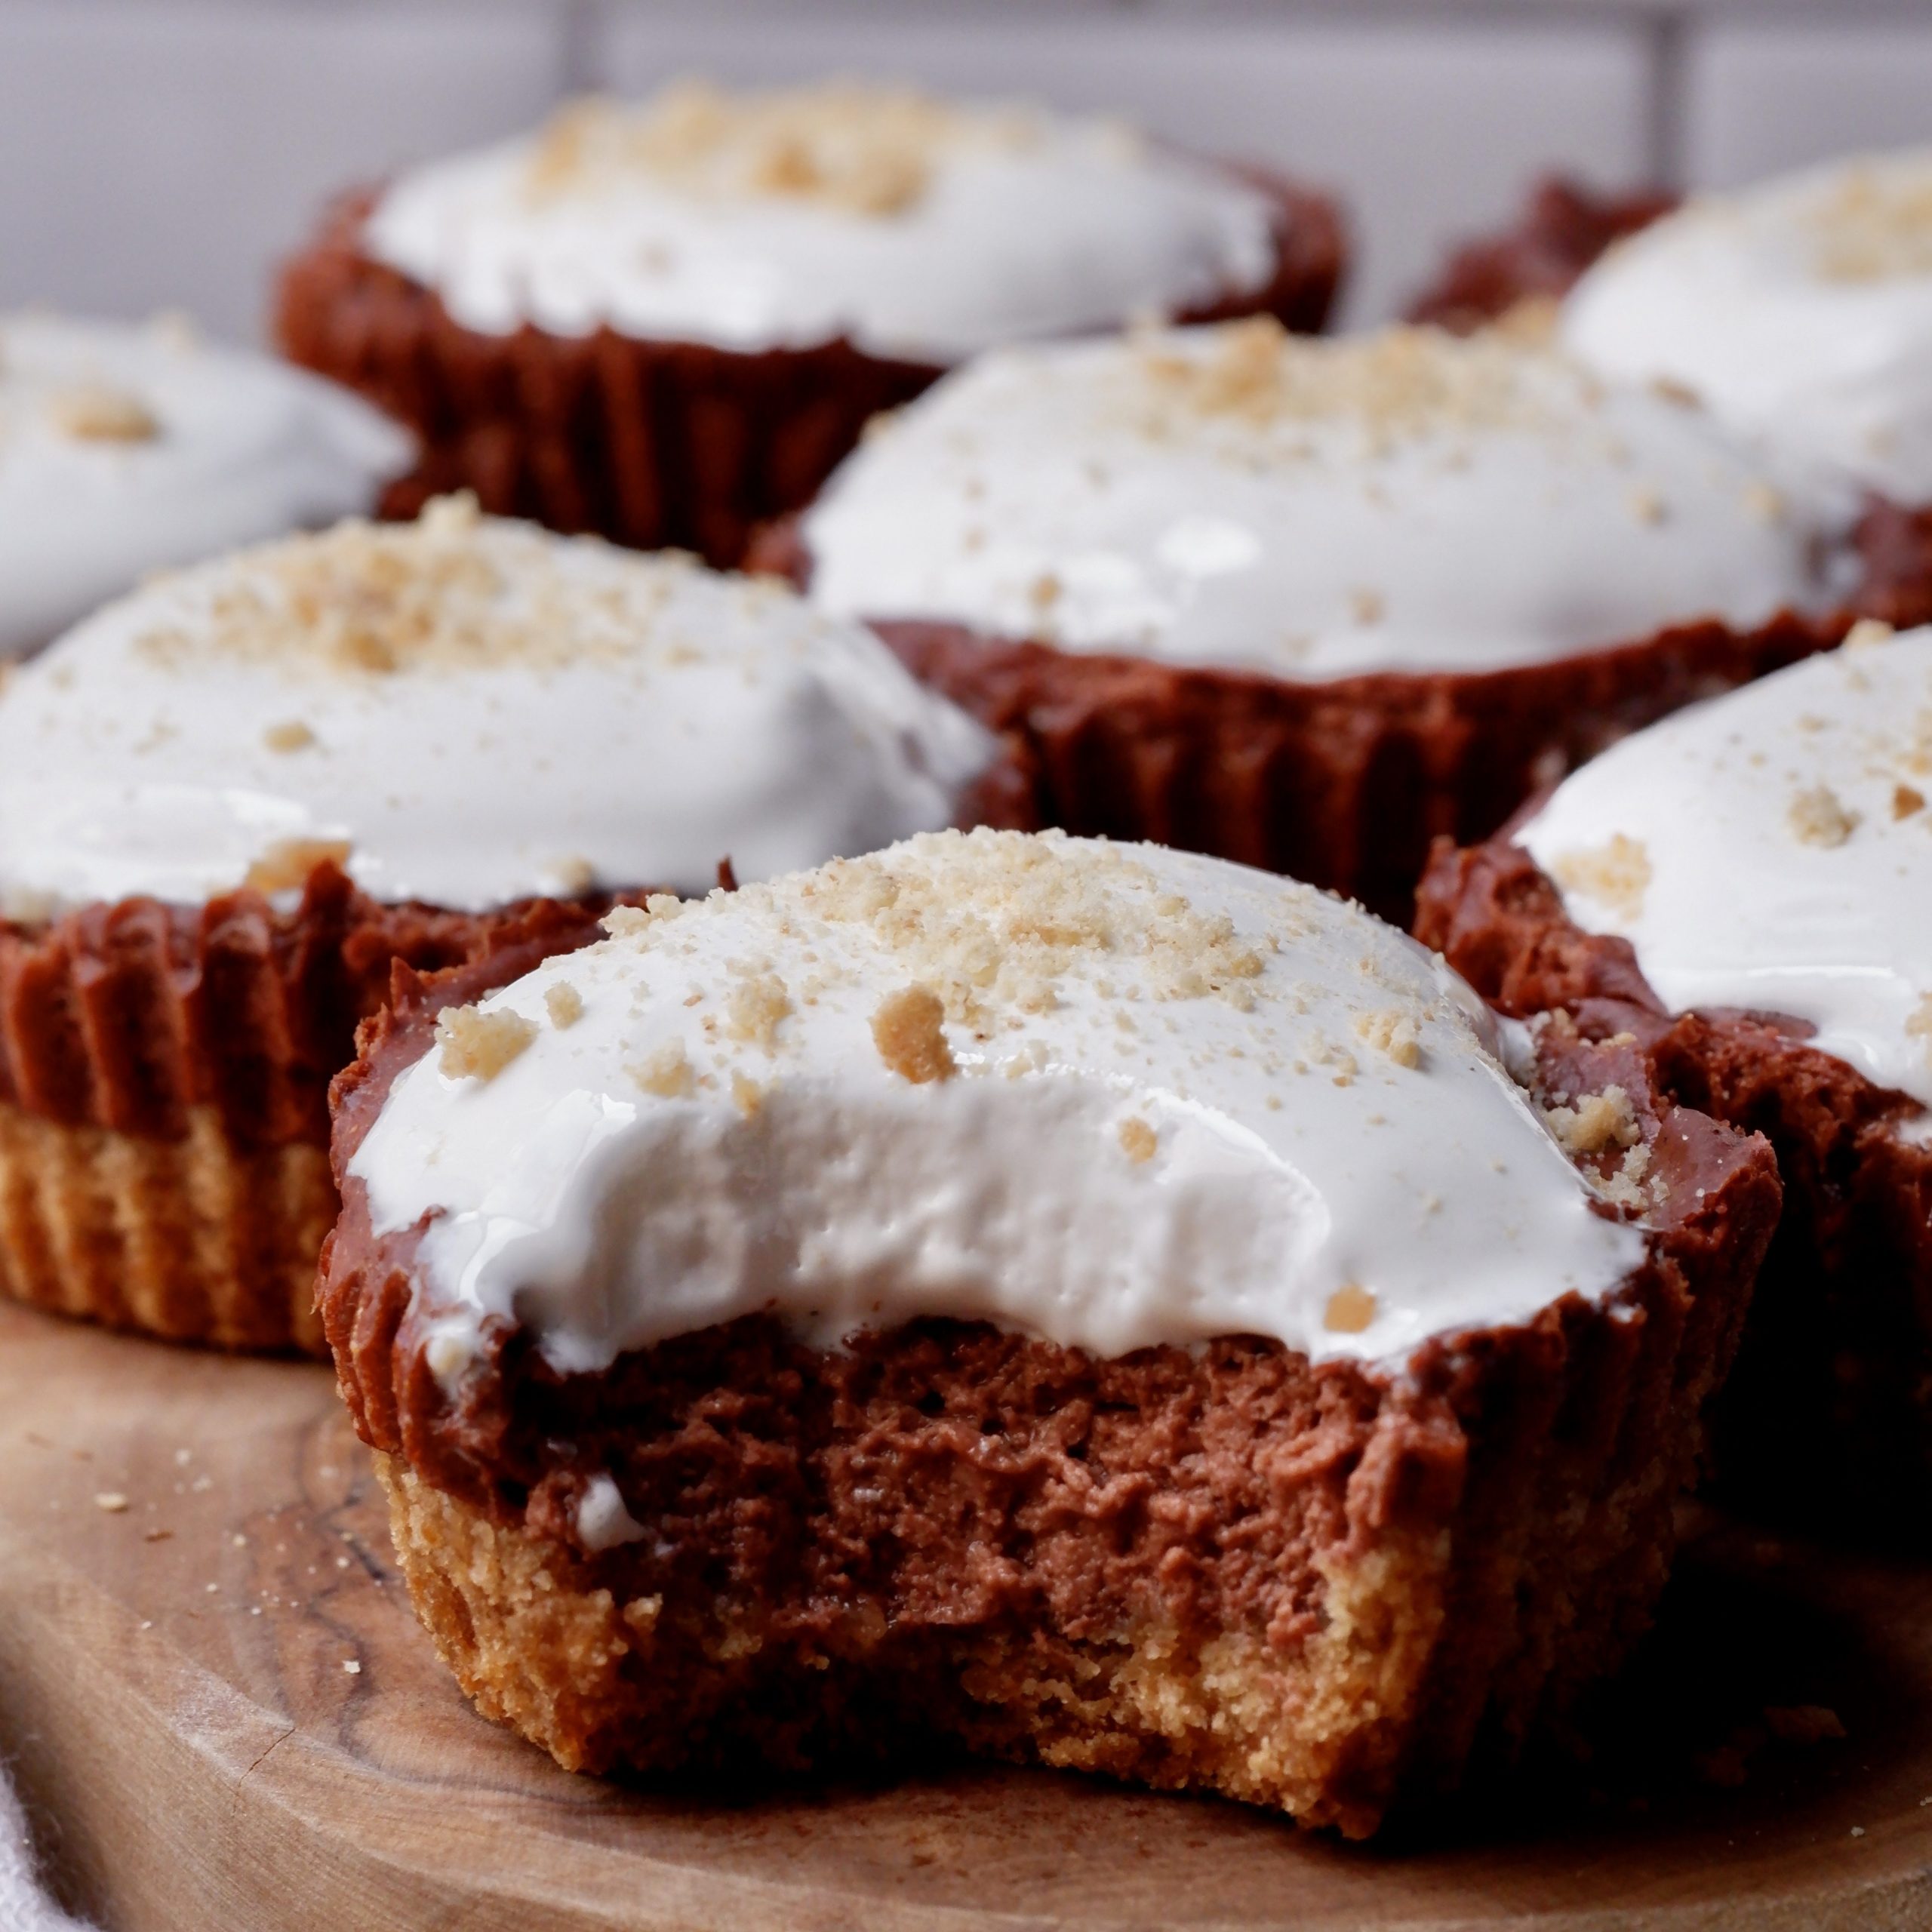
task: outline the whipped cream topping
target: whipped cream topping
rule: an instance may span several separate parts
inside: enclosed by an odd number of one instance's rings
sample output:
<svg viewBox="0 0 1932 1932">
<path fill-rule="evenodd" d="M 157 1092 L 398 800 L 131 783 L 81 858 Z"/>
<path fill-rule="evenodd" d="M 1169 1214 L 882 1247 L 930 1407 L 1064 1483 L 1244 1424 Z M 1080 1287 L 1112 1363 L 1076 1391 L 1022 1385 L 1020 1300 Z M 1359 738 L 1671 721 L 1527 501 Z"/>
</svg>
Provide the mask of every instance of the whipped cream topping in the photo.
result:
<svg viewBox="0 0 1932 1932">
<path fill-rule="evenodd" d="M 231 547 L 371 508 L 382 482 L 408 466 L 413 452 L 407 435 L 349 392 L 266 358 L 199 343 L 186 325 L 162 321 L 143 327 L 25 315 L 0 318 L 0 657 L 36 648 L 154 568 L 191 562 Z"/>
<path fill-rule="evenodd" d="M 1872 1081 L 1932 1106 L 1932 630 L 1819 656 L 1626 738 L 1565 780 L 1517 837 L 1562 889 L 1571 918 L 1589 931 L 1626 937 L 1654 990 L 1672 1009 L 1740 1008 L 1795 1015 L 1817 1029 L 1811 1044 L 1847 1062 Z"/>
<path fill-rule="evenodd" d="M 946 105 L 905 91 L 843 83 L 734 97 L 688 83 L 636 106 L 593 100 L 571 106 L 537 135 L 406 173 L 388 189 L 367 220 L 361 245 L 372 256 L 435 290 L 456 320 L 482 333 L 505 334 L 527 322 L 568 336 L 608 326 L 635 337 L 694 340 L 741 352 L 808 346 L 844 337 L 872 353 L 945 364 L 999 341 L 1116 325 L 1132 316 L 1181 312 L 1262 286 L 1276 267 L 1274 211 L 1268 198 L 1228 173 L 1150 146 L 1121 124 L 1013 106 Z"/>
<path fill-rule="evenodd" d="M 1797 478 L 1824 487 L 1869 488 L 1908 503 L 1932 500 L 1932 147 L 1906 153 L 1833 162 L 1732 195 L 1703 198 L 1617 246 L 1582 279 L 1565 305 L 1561 333 L 1571 349 L 1598 369 L 1623 379 L 1663 379 L 1694 391 L 1714 413 L 1758 441 Z"/>
<path fill-rule="evenodd" d="M 1161 848 L 985 831 L 923 835 L 881 854 L 708 900 L 613 915 L 614 935 L 440 1020 L 438 1042 L 399 1076 L 352 1161 L 378 1235 L 424 1226 L 417 1310 L 435 1372 L 453 1383 L 503 1320 L 525 1325 L 558 1370 L 598 1371 L 623 1352 L 758 1311 L 772 1311 L 818 1344 L 928 1315 L 981 1319 L 1106 1355 L 1238 1333 L 1272 1337 L 1315 1358 L 1403 1358 L 1428 1337 L 1522 1320 L 1568 1291 L 1601 1296 L 1641 1260 L 1641 1232 L 1594 1210 L 1592 1192 L 1493 1053 L 1490 1017 L 1441 961 L 1352 905 L 1247 868 Z"/>
<path fill-rule="evenodd" d="M 741 877 L 756 878 L 951 823 L 960 790 L 992 761 L 992 741 L 964 715 L 920 687 L 869 632 L 823 620 L 783 587 L 478 516 L 468 500 L 445 500 L 413 526 L 350 523 L 195 568 L 110 606 L 20 670 L 0 692 L 0 915 L 23 918 L 140 894 L 189 903 L 244 884 L 292 890 L 327 856 L 375 897 L 475 911 L 528 896 L 660 885 L 703 890 L 728 855 Z"/>
<path fill-rule="evenodd" d="M 1296 339 L 1265 319 L 1105 342 L 1011 350 L 979 359 L 889 420 L 845 463 L 803 522 L 816 603 L 838 615 L 945 620 L 1078 651 L 1125 651 L 1171 661 L 1250 666 L 1289 677 L 1325 678 L 1369 671 L 1491 670 L 1647 637 L 1668 624 L 1709 616 L 1747 626 L 1817 597 L 1812 522 L 1702 414 L 1647 391 L 1607 386 L 1555 355 L 1499 334 L 1469 340 L 1407 328 L 1327 342 Z"/>
</svg>

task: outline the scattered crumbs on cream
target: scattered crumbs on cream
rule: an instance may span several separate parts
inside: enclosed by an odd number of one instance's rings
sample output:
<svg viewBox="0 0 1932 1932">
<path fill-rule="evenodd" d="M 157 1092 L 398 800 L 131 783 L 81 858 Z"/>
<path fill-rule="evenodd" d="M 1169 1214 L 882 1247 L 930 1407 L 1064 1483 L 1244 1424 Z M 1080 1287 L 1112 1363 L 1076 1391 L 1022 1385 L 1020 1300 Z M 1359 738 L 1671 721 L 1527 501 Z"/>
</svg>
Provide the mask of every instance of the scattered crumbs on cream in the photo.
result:
<svg viewBox="0 0 1932 1932">
<path fill-rule="evenodd" d="M 1894 786 L 1891 801 L 1892 816 L 1895 821 L 1909 817 L 1924 808 L 1926 802 L 1924 795 L 1915 787 L 1900 783 Z"/>
<path fill-rule="evenodd" d="M 947 1080 L 958 1071 L 944 1033 L 945 1004 L 929 986 L 916 983 L 884 998 L 872 1017 L 871 1029 L 876 1048 L 884 1065 L 913 1084 Z"/>
<path fill-rule="evenodd" d="M 1155 1131 L 1144 1118 L 1131 1115 L 1121 1121 L 1118 1131 L 1120 1145 L 1130 1161 L 1138 1165 L 1150 1161 L 1158 1148 L 1158 1137 Z"/>
<path fill-rule="evenodd" d="M 1784 513 L 1786 505 L 1783 495 L 1776 488 L 1760 478 L 1749 483 L 1743 491 L 1743 500 L 1747 513 L 1758 521 L 1770 525 L 1778 521 Z"/>
<path fill-rule="evenodd" d="M 1793 798 L 1788 812 L 1788 823 L 1800 841 L 1830 849 L 1841 846 L 1849 840 L 1860 821 L 1860 814 L 1845 806 L 1830 787 L 1821 784 L 1799 791 Z"/>
<path fill-rule="evenodd" d="M 777 1032 L 780 1024 L 795 1009 L 784 983 L 773 973 L 755 972 L 741 980 L 732 988 L 725 1001 L 727 1034 L 735 1041 L 755 1044 L 768 1054 L 774 1051 Z"/>
<path fill-rule="evenodd" d="M 447 1078 L 492 1079 L 519 1056 L 537 1035 L 535 1023 L 508 1008 L 488 1012 L 475 1006 L 444 1008 L 438 1014 L 435 1034 L 441 1048 L 438 1067 Z"/>
<path fill-rule="evenodd" d="M 263 742 L 268 749 L 279 753 L 294 753 L 313 746 L 317 742 L 314 731 L 306 724 L 297 719 L 277 723 L 269 727 L 263 733 Z"/>
<path fill-rule="evenodd" d="M 1399 1066 L 1411 1069 L 1420 1066 L 1422 1056 L 1420 1035 L 1412 1017 L 1392 1010 L 1358 1013 L 1353 1023 L 1355 1035 L 1373 1050 Z"/>
<path fill-rule="evenodd" d="M 681 1041 L 672 1041 L 629 1069 L 633 1079 L 643 1091 L 663 1099 L 690 1097 L 695 1088 L 694 1073 Z"/>
<path fill-rule="evenodd" d="M 1895 626 L 1881 620 L 1865 617 L 1854 623 L 1845 634 L 1841 648 L 1854 649 L 1881 645 L 1891 641 L 1897 635 Z"/>
<path fill-rule="evenodd" d="M 1324 1327 L 1332 1333 L 1354 1334 L 1364 1332 L 1374 1322 L 1377 1312 L 1377 1298 L 1372 1291 L 1354 1283 L 1348 1283 L 1335 1291 L 1327 1299 L 1324 1313 Z"/>
<path fill-rule="evenodd" d="M 1611 1084 L 1598 1094 L 1580 1097 L 1574 1106 L 1564 1105 L 1544 1109 L 1544 1116 L 1556 1138 L 1571 1155 L 1591 1155 L 1634 1145 L 1641 1131 L 1632 1104 L 1626 1088 Z"/>
<path fill-rule="evenodd" d="M 764 1103 L 767 1089 L 738 1070 L 734 1069 L 731 1074 L 730 1089 L 733 1101 L 742 1115 L 748 1120 L 756 1117 Z"/>
<path fill-rule="evenodd" d="M 275 842 L 251 865 L 244 878 L 244 886 L 268 894 L 305 887 L 311 875 L 323 864 L 345 865 L 352 850 L 351 843 L 346 840 L 292 838 Z"/>
<path fill-rule="evenodd" d="M 1668 508 L 1663 497 L 1654 488 L 1640 486 L 1630 491 L 1627 500 L 1632 513 L 1640 523 L 1652 526 L 1660 525 L 1668 518 Z"/>
<path fill-rule="evenodd" d="M 571 984 L 560 982 L 546 989 L 544 1004 L 552 1027 L 560 1030 L 571 1027 L 582 1017 L 585 1005 L 581 993 Z"/>
<path fill-rule="evenodd" d="M 125 1512 L 130 1507 L 130 1500 L 126 1494 L 116 1491 L 103 1491 L 96 1494 L 93 1500 L 96 1507 L 105 1513 L 116 1514 Z"/>
<path fill-rule="evenodd" d="M 154 441 L 162 434 L 159 420 L 141 400 L 128 392 L 91 383 L 60 392 L 50 399 L 48 407 L 54 423 L 65 434 L 78 441 L 133 444 Z"/>
<path fill-rule="evenodd" d="M 1653 871 L 1644 842 L 1618 832 L 1601 847 L 1580 849 L 1557 856 L 1551 868 L 1560 885 L 1599 902 L 1616 918 L 1631 923 L 1641 918 Z"/>
<path fill-rule="evenodd" d="M 642 907 L 624 905 L 613 907 L 600 921 L 604 931 L 614 937 L 634 935 L 643 932 L 657 921 L 675 918 L 684 909 L 684 903 L 675 894 L 663 893 L 649 895 Z"/>
</svg>

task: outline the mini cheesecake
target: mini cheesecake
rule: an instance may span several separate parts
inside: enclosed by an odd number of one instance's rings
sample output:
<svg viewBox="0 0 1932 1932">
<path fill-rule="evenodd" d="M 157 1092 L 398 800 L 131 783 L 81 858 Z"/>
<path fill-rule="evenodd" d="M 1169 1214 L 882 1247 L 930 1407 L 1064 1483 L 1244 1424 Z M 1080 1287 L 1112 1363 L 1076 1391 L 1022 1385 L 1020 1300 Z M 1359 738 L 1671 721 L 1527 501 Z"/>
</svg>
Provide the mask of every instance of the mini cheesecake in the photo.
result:
<svg viewBox="0 0 1932 1932">
<path fill-rule="evenodd" d="M 384 488 L 414 462 L 411 438 L 352 394 L 265 358 L 203 343 L 186 322 L 167 319 L 140 326 L 26 314 L 0 316 L 0 660 L 36 649 L 155 568 L 189 564 L 242 544 L 373 509 Z"/>
<path fill-rule="evenodd" d="M 998 1755 L 1228 1794 L 1363 1836 L 1393 1802 L 1454 1783 L 1477 1750 L 1508 1749 L 1614 1663 L 1644 1623 L 1669 1564 L 1673 1520 L 1780 1198 L 1767 1148 L 1654 1094 L 1629 1043 L 1509 1034 L 1441 962 L 1353 906 L 1268 875 L 1171 850 L 985 831 L 921 835 L 880 854 L 688 903 L 663 895 L 608 918 L 608 938 L 484 995 L 467 969 L 403 986 L 334 1094 L 342 1217 L 325 1259 L 321 1300 L 342 1388 L 391 1494 L 395 1543 L 420 1614 L 475 1703 L 577 1769 L 810 1763 L 940 1732 Z"/>
<path fill-rule="evenodd" d="M 1647 389 L 1617 388 L 1534 343 L 1406 328 L 1331 342 L 1297 340 L 1267 320 L 990 354 L 955 374 L 871 436 L 793 529 L 768 537 L 757 558 L 804 583 L 821 610 L 873 623 L 918 674 L 998 730 L 1020 731 L 1037 748 L 1051 820 L 1078 832 L 1150 838 L 1294 874 L 1406 921 L 1432 835 L 1483 836 L 1539 789 L 1634 726 L 1798 657 L 1838 635 L 1831 526 L 1804 497 L 1784 493 L 1702 412 Z"/>
<path fill-rule="evenodd" d="M 1418 932 L 1507 1012 L 1564 1011 L 1587 1038 L 1634 1035 L 1664 1092 L 1773 1142 L 1786 1183 L 1786 1208 L 1723 1414 L 1724 1472 L 1733 1485 L 1783 1511 L 1802 1506 L 1923 1535 L 1932 1488 L 1932 631 L 1873 643 L 1861 640 L 1633 737 L 1571 777 L 1507 834 L 1482 847 L 1439 853 L 1421 891 Z"/>
<path fill-rule="evenodd" d="M 780 588 L 477 516 L 473 503 L 444 501 L 410 526 L 358 523 L 238 553 L 155 583 L 70 632 L 0 690 L 0 1291 L 42 1306 L 172 1337 L 233 1346 L 315 1348 L 314 1260 L 337 1204 L 327 1164 L 327 1083 L 352 1057 L 355 1026 L 382 1003 L 395 961 L 515 974 L 546 951 L 583 943 L 615 896 L 777 872 L 987 814 L 1024 823 L 1025 795 L 988 734 L 914 682 L 874 637 L 820 618 Z"/>
<path fill-rule="evenodd" d="M 535 136 L 414 170 L 346 204 L 282 276 L 276 330 L 291 358 L 361 389 L 418 431 L 424 456 L 397 501 L 462 485 L 488 507 L 646 546 L 679 544 L 734 562 L 757 523 L 804 503 L 875 411 L 905 401 L 964 358 L 999 342 L 1118 328 L 1140 317 L 1272 313 L 1297 328 L 1321 325 L 1343 259 L 1339 219 L 1322 198 L 1254 171 L 1215 165 L 1158 147 L 1119 123 L 1008 105 L 943 103 L 903 89 L 844 82 L 737 94 L 687 82 L 639 105 L 577 103 Z"/>
</svg>

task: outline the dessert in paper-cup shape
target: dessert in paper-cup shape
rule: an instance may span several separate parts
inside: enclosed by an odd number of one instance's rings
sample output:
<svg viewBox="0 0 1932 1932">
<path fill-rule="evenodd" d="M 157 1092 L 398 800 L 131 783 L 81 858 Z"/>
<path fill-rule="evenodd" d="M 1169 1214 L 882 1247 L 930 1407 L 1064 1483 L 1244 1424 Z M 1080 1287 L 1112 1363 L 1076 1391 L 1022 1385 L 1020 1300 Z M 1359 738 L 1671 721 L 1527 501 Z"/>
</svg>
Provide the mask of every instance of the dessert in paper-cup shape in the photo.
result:
<svg viewBox="0 0 1932 1932">
<path fill-rule="evenodd" d="M 191 563 L 240 545 L 374 509 L 385 488 L 414 463 L 412 438 L 353 393 L 265 357 L 205 343 L 186 321 L 164 317 L 144 326 L 24 312 L 0 315 L 0 662 L 38 648 L 153 570 Z"/>
<path fill-rule="evenodd" d="M 1558 175 L 1537 182 L 1511 226 L 1460 245 L 1407 311 L 1408 320 L 1464 331 L 1496 322 L 1519 310 L 1537 311 L 1562 297 L 1611 245 L 1669 214 L 1678 204 L 1678 197 L 1659 190 L 1601 192 L 1571 177 Z"/>
<path fill-rule="evenodd" d="M 1869 613 L 1903 626 L 1932 620 L 1932 148 L 1838 161 L 1732 194 L 1700 197 L 1611 251 L 1577 285 L 1561 312 L 1561 335 L 1571 351 L 1610 377 L 1666 383 L 1695 395 L 1804 487 L 1835 490 L 1863 513 L 1860 544 L 1892 590 L 1889 602 L 1868 601 Z"/>
<path fill-rule="evenodd" d="M 755 559 L 804 583 L 821 609 L 872 621 L 918 674 L 999 730 L 1022 731 L 1038 749 L 1048 821 L 1079 833 L 1146 838 L 1270 869 L 1348 894 L 1406 925 L 1432 835 L 1484 836 L 1536 791 L 1631 728 L 1817 649 L 1844 627 L 1820 615 L 1839 593 L 1830 533 L 1802 498 L 1783 494 L 1700 412 L 1645 389 L 1612 387 L 1534 343 L 1406 328 L 1330 341 L 1299 339 L 1257 321 L 996 352 L 969 365 L 871 435 L 795 525 L 771 532 Z"/>
<path fill-rule="evenodd" d="M 941 1735 L 993 1755 L 1223 1793 L 1365 1835 L 1392 1801 L 1454 1781 L 1474 1751 L 1507 1747 L 1617 1661 L 1661 1587 L 1707 1398 L 1721 1378 L 1779 1198 L 1768 1148 L 1652 1094 L 1635 1053 L 1555 1036 L 1507 1069 L 1487 1011 L 1439 961 L 1355 906 L 1273 875 L 1165 848 L 988 830 L 943 833 L 755 887 L 613 913 L 611 937 L 474 1001 L 459 970 L 398 996 L 336 1088 L 334 1156 L 344 1202 L 320 1290 L 340 1384 L 390 1493 L 395 1541 L 419 1614 L 475 1703 L 577 1769 L 810 1763 Z"/>
<path fill-rule="evenodd" d="M 1555 1011 L 1585 1039 L 1635 1037 L 1663 1092 L 1772 1141 L 1785 1182 L 1785 1210 L 1718 1426 L 1718 1472 L 1730 1488 L 1781 1508 L 1880 1522 L 1923 1537 L 1932 1497 L 1932 632 L 1873 634 L 1629 739 L 1571 777 L 1507 833 L 1477 848 L 1440 851 L 1421 889 L 1417 932 L 1506 1012 Z"/>
<path fill-rule="evenodd" d="M 907 401 L 957 361 L 1000 341 L 1116 328 L 1148 315 L 1210 317 L 1266 312 L 1301 330 L 1323 325 L 1343 266 L 1340 218 L 1323 197 L 1256 170 L 1201 161 L 1158 146 L 1120 122 L 1009 104 L 946 102 L 899 88 L 852 82 L 734 94 L 687 82 L 640 104 L 578 102 L 532 137 L 417 169 L 345 203 L 281 275 L 276 333 L 289 356 L 363 391 L 418 432 L 423 460 L 393 500 L 466 486 L 489 508 L 645 547 L 679 546 L 734 564 L 757 524 L 805 503 L 875 411 Z"/>
<path fill-rule="evenodd" d="M 0 694 L 0 1291 L 42 1306 L 168 1337 L 232 1347 L 320 1349 L 315 1261 L 337 1207 L 328 1163 L 327 1083 L 353 1058 L 355 1029 L 387 995 L 393 961 L 515 977 L 546 952 L 591 940 L 613 898 L 658 888 L 703 889 L 729 866 L 752 878 L 1026 804 L 1001 753 L 981 727 L 918 686 L 869 632 L 826 622 L 780 587 L 477 515 L 473 503 L 445 500 L 414 525 L 346 524 L 193 567 L 109 606 L 17 671 Z"/>
</svg>

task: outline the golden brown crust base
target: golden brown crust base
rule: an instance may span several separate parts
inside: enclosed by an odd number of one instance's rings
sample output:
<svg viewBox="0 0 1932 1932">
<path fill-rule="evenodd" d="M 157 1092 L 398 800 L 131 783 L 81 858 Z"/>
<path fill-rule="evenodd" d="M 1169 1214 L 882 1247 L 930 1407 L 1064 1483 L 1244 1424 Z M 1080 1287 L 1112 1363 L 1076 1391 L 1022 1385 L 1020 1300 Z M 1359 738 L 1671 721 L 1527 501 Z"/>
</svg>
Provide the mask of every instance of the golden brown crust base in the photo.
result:
<svg viewBox="0 0 1932 1932">
<path fill-rule="evenodd" d="M 384 905 L 364 897 L 335 866 L 321 866 L 291 911 L 245 890 L 192 908 L 139 899 L 89 908 L 45 926 L 0 924 L 0 1293 L 61 1312 L 174 1340 L 226 1348 L 327 1352 L 314 1302 L 315 1258 L 338 1208 L 327 1156 L 328 1081 L 353 1058 L 357 1024 L 380 1010 L 398 964 L 432 971 L 466 962 L 499 984 L 545 955 L 594 939 L 601 906 L 534 903 L 484 915 Z"/>
<path fill-rule="evenodd" d="M 278 291 L 275 334 L 288 358 L 358 390 L 416 431 L 422 447 L 418 466 L 384 500 L 389 514 L 412 515 L 434 494 L 466 488 L 491 512 L 530 517 L 561 531 L 592 531 L 638 547 L 685 546 L 720 566 L 737 564 L 758 525 L 801 507 L 854 446 L 870 417 L 910 401 L 944 372 L 937 365 L 871 356 L 841 340 L 802 349 L 740 354 L 698 343 L 644 340 L 604 328 L 583 337 L 558 337 L 531 326 L 500 337 L 472 332 L 453 321 L 435 292 L 360 253 L 359 232 L 373 195 L 347 198 L 312 245 L 285 266 Z M 1275 278 L 1261 290 L 1197 312 L 1190 321 L 1272 312 L 1292 329 L 1319 329 L 1334 297 L 1345 252 L 1340 220 L 1327 200 L 1257 171 L 1242 170 L 1276 201 L 1278 259 Z"/>
<path fill-rule="evenodd" d="M 49 1311 L 169 1339 L 235 1349 L 326 1353 L 314 1300 L 315 1257 L 338 1208 L 325 1152 L 306 1141 L 254 1146 L 235 1145 L 211 1108 L 193 1109 L 183 1136 L 166 1140 L 47 1120 L 0 1101 L 0 1293 Z"/>
</svg>

